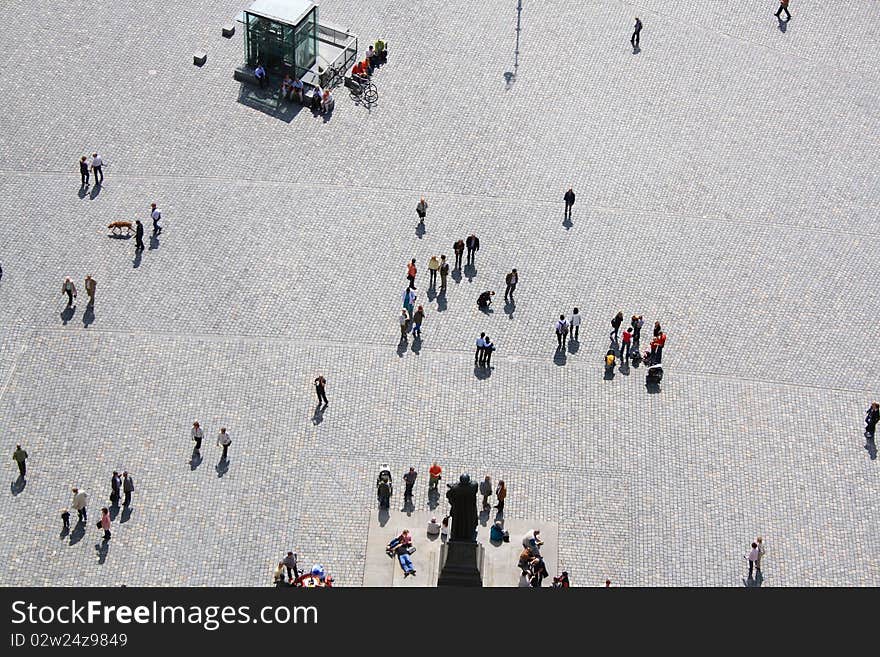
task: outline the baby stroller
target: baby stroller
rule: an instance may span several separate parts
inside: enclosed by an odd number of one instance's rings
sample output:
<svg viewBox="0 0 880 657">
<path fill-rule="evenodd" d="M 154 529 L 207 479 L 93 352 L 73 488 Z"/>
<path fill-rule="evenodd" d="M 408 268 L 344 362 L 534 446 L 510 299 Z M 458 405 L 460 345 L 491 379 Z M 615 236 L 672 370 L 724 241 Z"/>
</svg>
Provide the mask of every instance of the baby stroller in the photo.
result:
<svg viewBox="0 0 880 657">
<path fill-rule="evenodd" d="M 376 484 L 377 486 L 377 495 L 380 508 L 390 508 L 390 499 L 393 493 L 392 477 L 390 472 L 387 468 L 387 465 L 383 465 L 383 469 L 379 473 Z"/>
<path fill-rule="evenodd" d="M 616 357 L 615 353 L 613 349 L 609 349 L 606 354 L 605 359 L 605 371 L 607 375 L 612 372 L 614 368 L 616 361 Z"/>
<path fill-rule="evenodd" d="M 663 377 L 663 370 L 661 364 L 657 364 L 648 366 L 646 373 L 646 385 L 658 385 L 661 381 Z"/>
</svg>

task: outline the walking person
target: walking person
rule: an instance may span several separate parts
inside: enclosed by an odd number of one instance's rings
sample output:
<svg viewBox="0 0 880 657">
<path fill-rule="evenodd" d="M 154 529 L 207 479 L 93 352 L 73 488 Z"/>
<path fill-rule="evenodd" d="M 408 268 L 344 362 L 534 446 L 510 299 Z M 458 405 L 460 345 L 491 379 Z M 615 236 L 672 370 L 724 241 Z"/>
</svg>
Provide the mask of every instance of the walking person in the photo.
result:
<svg viewBox="0 0 880 657">
<path fill-rule="evenodd" d="M 423 306 L 419 305 L 416 311 L 413 316 L 412 325 L 413 325 L 412 330 L 413 336 L 421 340 L 421 326 L 426 315 L 424 311 Z"/>
<path fill-rule="evenodd" d="M 655 338 L 659 337 L 659 336 L 662 331 L 662 329 L 659 321 L 655 321 L 653 329 L 653 337 Z"/>
<path fill-rule="evenodd" d="M 476 347 L 474 363 L 475 366 L 482 366 L 485 359 L 484 355 L 485 345 L 485 333 L 481 331 L 480 337 L 476 341 Z"/>
<path fill-rule="evenodd" d="M 414 257 L 407 266 L 407 278 L 409 281 L 409 287 L 412 289 L 416 289 L 415 284 L 415 280 L 417 272 L 416 261 Z"/>
<path fill-rule="evenodd" d="M 400 330 L 401 334 L 400 338 L 400 342 L 406 341 L 410 322 L 409 316 L 406 309 L 403 308 L 399 317 Z"/>
<path fill-rule="evenodd" d="M 204 435 L 203 431 L 200 426 L 200 424 L 197 420 L 193 425 L 191 432 L 192 439 L 195 443 L 194 451 L 200 452 L 202 442 Z"/>
<path fill-rule="evenodd" d="M 69 307 L 73 305 L 73 301 L 77 298 L 77 291 L 75 285 L 69 276 L 65 278 L 62 288 L 62 294 L 66 294 L 68 298 L 67 306 Z"/>
<path fill-rule="evenodd" d="M 114 470 L 111 477 L 111 491 L 110 496 L 111 506 L 117 506 L 120 498 L 120 493 L 122 482 L 118 472 Z"/>
<path fill-rule="evenodd" d="M 751 545 L 751 549 L 746 558 L 749 563 L 749 569 L 748 578 L 753 579 L 753 570 L 757 565 L 757 572 L 760 573 L 761 571 L 759 563 L 760 553 L 757 542 L 753 542 Z"/>
<path fill-rule="evenodd" d="M 102 507 L 101 512 L 101 518 L 98 525 L 104 531 L 103 540 L 104 542 L 109 541 L 112 537 L 110 529 L 111 529 L 111 522 L 109 513 L 109 509 L 106 507 Z"/>
<path fill-rule="evenodd" d="M 611 321 L 612 330 L 610 333 L 610 337 L 616 341 L 618 337 L 618 332 L 621 325 L 623 321 L 623 315 L 622 311 L 617 313 Z"/>
<path fill-rule="evenodd" d="M 28 455 L 26 451 L 18 444 L 15 449 L 12 456 L 18 467 L 19 473 L 19 479 L 24 480 L 26 476 L 26 462 Z"/>
<path fill-rule="evenodd" d="M 425 198 L 421 197 L 416 209 L 420 224 L 424 224 L 424 222 L 428 205 Z"/>
<path fill-rule="evenodd" d="M 627 326 L 622 335 L 622 341 L 620 351 L 621 360 L 624 364 L 631 355 L 631 343 L 633 334 L 631 328 Z"/>
<path fill-rule="evenodd" d="M 81 156 L 79 163 L 81 178 L 81 187 L 85 187 L 89 186 L 89 167 L 86 156 Z"/>
<path fill-rule="evenodd" d="M 475 234 L 471 234 L 465 241 L 465 245 L 467 249 L 467 261 L 470 265 L 474 262 L 475 254 L 480 248 L 480 243 L 479 239 Z"/>
<path fill-rule="evenodd" d="M 60 513 L 63 525 L 62 532 L 65 533 L 69 532 L 70 528 L 70 514 L 68 508 L 63 508 Z"/>
<path fill-rule="evenodd" d="M 226 461 L 227 459 L 229 445 L 232 443 L 231 438 L 227 432 L 225 427 L 221 427 L 220 431 L 217 437 L 217 445 L 222 447 L 222 452 L 221 461 Z"/>
<path fill-rule="evenodd" d="M 80 491 L 77 487 L 72 488 L 73 498 L 70 506 L 78 512 L 78 522 L 83 523 L 87 521 L 87 510 L 88 496 L 84 491 Z"/>
<path fill-rule="evenodd" d="M 780 0 L 780 4 L 779 8 L 775 14 L 775 15 L 780 21 L 781 19 L 780 13 L 784 11 L 786 15 L 786 21 L 790 20 L 791 16 L 788 9 L 789 4 L 789 0 Z"/>
<path fill-rule="evenodd" d="M 494 344 L 491 340 L 488 334 L 485 339 L 484 352 L 484 365 L 487 369 L 491 369 L 491 360 L 492 354 L 496 348 Z"/>
<path fill-rule="evenodd" d="M 483 496 L 482 503 L 483 510 L 491 509 L 491 505 L 488 498 L 493 494 L 493 487 L 490 475 L 487 474 L 482 482 L 480 482 L 479 489 L 479 493 Z"/>
<path fill-rule="evenodd" d="M 90 276 L 92 275 L 87 275 L 84 282 L 84 286 L 89 300 L 87 306 L 94 306 L 95 297 L 96 289 L 96 283 L 95 279 Z"/>
<path fill-rule="evenodd" d="M 757 545 L 758 553 L 758 557 L 756 561 L 756 567 L 759 573 L 761 570 L 762 559 L 765 553 L 765 548 L 762 537 L 760 535 L 754 540 Z"/>
<path fill-rule="evenodd" d="M 153 224 L 153 234 L 158 235 L 162 232 L 162 228 L 158 223 L 161 218 L 161 211 L 157 207 L 156 203 L 151 203 L 151 211 L 150 216 L 152 220 Z"/>
<path fill-rule="evenodd" d="M 557 350 L 563 350 L 565 347 L 568 331 L 568 323 L 565 318 L 564 314 L 560 314 L 559 319 L 555 324 L 555 328 L 558 344 Z"/>
<path fill-rule="evenodd" d="M 414 305 L 417 298 L 415 291 L 411 288 L 407 287 L 404 292 L 403 299 L 403 306 L 407 312 L 410 317 L 412 317 L 414 310 Z"/>
<path fill-rule="evenodd" d="M 143 251 L 145 247 L 143 242 L 144 230 L 143 226 L 140 220 L 136 220 L 136 232 L 135 236 L 136 240 L 136 252 Z"/>
<path fill-rule="evenodd" d="M 122 475 L 123 481 L 123 489 L 124 497 L 123 506 L 130 506 L 132 494 L 135 489 L 133 479 L 125 470 Z"/>
<path fill-rule="evenodd" d="M 454 269 L 461 269 L 462 263 L 462 256 L 464 252 L 465 248 L 465 244 L 464 240 L 458 239 L 453 245 L 453 250 L 455 254 L 455 262 Z"/>
<path fill-rule="evenodd" d="M 635 20 L 634 30 L 631 39 L 631 43 L 633 47 L 639 47 L 639 42 L 640 32 L 642 28 L 642 23 L 638 16 Z"/>
<path fill-rule="evenodd" d="M 515 290 L 518 283 L 518 276 L 517 271 L 514 267 L 507 275 L 505 279 L 506 285 L 504 299 L 507 301 L 513 302 L 513 293 Z"/>
<path fill-rule="evenodd" d="M 447 286 L 447 277 L 448 277 L 450 268 L 445 255 L 441 255 L 440 262 L 439 271 L 441 283 L 440 290 L 446 290 Z"/>
<path fill-rule="evenodd" d="M 569 324 L 571 335 L 572 341 L 577 342 L 579 341 L 579 327 L 581 323 L 581 317 L 579 313 L 579 309 L 575 307 L 569 320 Z"/>
<path fill-rule="evenodd" d="M 412 498 L 413 490 L 418 473 L 412 465 L 407 472 L 403 476 L 404 484 L 405 482 L 404 498 Z"/>
<path fill-rule="evenodd" d="M 429 260 L 428 266 L 429 272 L 429 288 L 434 288 L 436 285 L 437 275 L 440 268 L 440 262 L 436 255 L 433 255 Z"/>
<path fill-rule="evenodd" d="M 565 212 L 564 217 L 570 220 L 572 207 L 575 201 L 575 194 L 571 186 L 564 194 Z"/>
<path fill-rule="evenodd" d="M 104 178 L 102 170 L 103 166 L 103 160 L 96 151 L 92 157 L 91 168 L 93 173 L 94 179 L 96 185 L 101 185 Z"/>
<path fill-rule="evenodd" d="M 866 427 L 865 432 L 865 436 L 872 440 L 874 439 L 876 426 L 880 417 L 880 403 L 874 401 L 867 410 L 865 418 Z"/>
<path fill-rule="evenodd" d="M 328 400 L 326 396 L 325 390 L 326 384 L 326 379 L 322 375 L 318 375 L 314 380 L 315 389 L 319 405 L 322 401 L 325 406 L 328 405 Z"/>
<path fill-rule="evenodd" d="M 497 509 L 499 513 L 503 513 L 504 505 L 506 499 L 507 493 L 507 488 L 504 480 L 499 479 L 498 482 L 495 493 L 497 501 L 498 502 L 495 508 Z"/>
</svg>

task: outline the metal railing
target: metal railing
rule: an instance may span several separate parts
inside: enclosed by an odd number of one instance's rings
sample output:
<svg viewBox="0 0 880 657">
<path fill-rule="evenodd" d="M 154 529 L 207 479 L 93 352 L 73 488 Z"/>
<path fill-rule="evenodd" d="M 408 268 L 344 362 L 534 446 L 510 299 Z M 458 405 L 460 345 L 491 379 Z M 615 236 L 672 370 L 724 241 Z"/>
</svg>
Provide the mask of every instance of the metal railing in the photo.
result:
<svg viewBox="0 0 880 657">
<path fill-rule="evenodd" d="M 329 83 L 338 84 L 347 71 L 353 66 L 357 59 L 358 53 L 358 41 L 356 36 L 342 30 L 323 24 L 318 24 L 318 40 L 327 43 L 342 49 L 338 55 L 324 67 L 319 76 L 320 85 L 324 87 L 333 86 Z"/>
</svg>

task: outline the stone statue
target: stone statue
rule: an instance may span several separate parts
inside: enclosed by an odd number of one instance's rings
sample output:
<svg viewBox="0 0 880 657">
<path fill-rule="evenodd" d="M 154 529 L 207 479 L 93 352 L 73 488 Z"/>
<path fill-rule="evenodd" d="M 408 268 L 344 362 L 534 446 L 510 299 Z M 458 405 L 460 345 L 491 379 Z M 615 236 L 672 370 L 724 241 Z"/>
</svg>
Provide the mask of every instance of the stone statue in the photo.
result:
<svg viewBox="0 0 880 657">
<path fill-rule="evenodd" d="M 446 496 L 451 508 L 452 524 L 449 541 L 475 542 L 477 522 L 478 524 L 477 504 L 476 500 L 478 488 L 477 484 L 471 482 L 469 475 L 463 473 L 456 485 L 449 484 Z"/>
</svg>

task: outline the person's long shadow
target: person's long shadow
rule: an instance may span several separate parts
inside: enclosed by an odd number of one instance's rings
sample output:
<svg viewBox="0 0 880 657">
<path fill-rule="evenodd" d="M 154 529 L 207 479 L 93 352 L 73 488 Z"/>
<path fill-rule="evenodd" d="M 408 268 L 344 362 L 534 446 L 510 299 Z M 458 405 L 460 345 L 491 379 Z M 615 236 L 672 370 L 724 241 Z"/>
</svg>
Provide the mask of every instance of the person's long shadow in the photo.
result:
<svg viewBox="0 0 880 657">
<path fill-rule="evenodd" d="M 95 547 L 98 557 L 98 564 L 102 566 L 105 562 L 109 552 L 109 541 L 103 539 L 100 544 L 96 544 Z"/>
<path fill-rule="evenodd" d="M 579 341 L 574 338 L 570 338 L 568 342 L 568 352 L 571 354 L 576 354 L 579 350 Z"/>
<path fill-rule="evenodd" d="M 115 521 L 119 513 L 120 509 L 119 504 L 114 504 L 108 508 L 111 521 Z"/>
<path fill-rule="evenodd" d="M 150 237 L 150 243 L 148 249 L 151 250 L 155 250 L 159 248 L 160 243 L 157 235 L 154 232 Z"/>
<path fill-rule="evenodd" d="M 516 303 L 512 300 L 506 302 L 504 308 L 504 312 L 508 315 L 509 319 L 513 320 L 513 314 L 516 308 Z"/>
<path fill-rule="evenodd" d="M 440 312 L 447 310 L 447 304 L 446 289 L 442 287 L 437 297 L 437 311 Z"/>
<path fill-rule="evenodd" d="M 440 496 L 439 492 L 436 490 L 429 490 L 428 495 L 428 507 L 431 511 L 437 508 L 439 504 Z"/>
<path fill-rule="evenodd" d="M 419 355 L 422 347 L 422 341 L 420 336 L 415 336 L 411 346 L 411 350 L 414 354 Z"/>
<path fill-rule="evenodd" d="M 413 501 L 411 497 L 404 497 L 403 507 L 399 510 L 409 515 L 416 510 Z"/>
<path fill-rule="evenodd" d="M 12 482 L 11 481 L 10 489 L 13 496 L 17 496 L 26 488 L 27 480 L 20 476 Z"/>
<path fill-rule="evenodd" d="M 72 546 L 78 543 L 84 538 L 85 534 L 85 522 L 79 520 L 70 534 L 70 538 L 69 545 Z"/>
<path fill-rule="evenodd" d="M 217 473 L 218 478 L 222 478 L 229 470 L 229 460 L 221 458 L 221 459 L 215 467 L 215 470 Z"/>
<path fill-rule="evenodd" d="M 422 239 L 426 232 L 426 228 L 424 222 L 419 222 L 416 227 L 415 232 L 417 238 Z"/>
<path fill-rule="evenodd" d="M 136 269 L 140 266 L 142 259 L 142 251 L 138 250 L 136 250 L 134 258 L 132 264 L 133 268 Z"/>
<path fill-rule="evenodd" d="M 488 379 L 491 376 L 493 368 L 489 368 L 481 366 L 474 366 L 474 374 L 477 379 L 482 380 Z"/>
<path fill-rule="evenodd" d="M 632 55 L 638 55 L 641 51 L 640 47 L 637 45 L 633 45 Z"/>
<path fill-rule="evenodd" d="M 874 439 L 868 438 L 864 447 L 868 452 L 869 456 L 871 460 L 876 460 L 877 456 L 877 450 L 876 445 Z"/>
<path fill-rule="evenodd" d="M 494 313 L 494 309 L 492 308 L 491 301 L 486 306 L 480 307 L 478 305 L 478 309 L 484 314 L 488 316 L 493 314 Z"/>
<path fill-rule="evenodd" d="M 480 525 L 484 527 L 487 526 L 488 521 L 490 512 L 490 509 L 482 508 L 479 513 L 478 518 Z"/>
<path fill-rule="evenodd" d="M 67 325 L 67 324 L 73 317 L 75 313 L 76 305 L 71 305 L 73 306 L 68 306 L 60 313 L 60 317 L 63 325 Z"/>
<path fill-rule="evenodd" d="M 567 361 L 566 353 L 563 348 L 557 347 L 553 359 L 554 364 L 558 366 L 565 366 Z"/>
<path fill-rule="evenodd" d="M 95 315 L 93 307 L 94 306 L 88 305 L 87 306 L 83 314 L 82 320 L 84 328 L 88 328 L 89 325 L 93 323 L 95 319 Z"/>
<path fill-rule="evenodd" d="M 502 522 L 504 519 L 504 514 L 503 510 L 497 510 L 496 513 L 494 520 L 497 521 L 501 520 Z"/>
<path fill-rule="evenodd" d="M 432 285 L 427 288 L 426 292 L 427 296 L 427 299 L 429 302 L 434 300 L 437 296 L 437 294 L 436 289 L 434 285 Z"/>
<path fill-rule="evenodd" d="M 397 348 L 397 352 L 398 356 L 402 358 L 407 352 L 409 347 L 408 338 L 404 338 L 400 340 Z"/>
<path fill-rule="evenodd" d="M 124 508 L 122 512 L 120 520 L 120 524 L 124 524 L 130 520 L 133 510 L 130 505 Z"/>
<path fill-rule="evenodd" d="M 645 387 L 646 385 L 646 392 L 649 394 L 659 394 L 661 390 L 660 385 L 656 383 L 650 383 L 646 382 Z"/>
<path fill-rule="evenodd" d="M 62 540 L 67 537 L 70 533 L 70 531 L 69 527 L 63 527 L 60 533 L 59 534 L 59 539 Z"/>
<path fill-rule="evenodd" d="M 614 367 L 609 367 L 605 366 L 604 380 L 608 381 L 613 380 L 615 376 L 615 372 Z"/>
<path fill-rule="evenodd" d="M 465 264 L 463 271 L 464 276 L 468 279 L 469 282 L 472 282 L 474 277 L 477 275 L 477 270 L 473 264 Z"/>
<path fill-rule="evenodd" d="M 630 375 L 630 368 L 628 359 L 620 359 L 619 369 L 621 375 L 626 376 Z"/>
<path fill-rule="evenodd" d="M 763 575 L 759 570 L 754 577 L 750 576 L 741 580 L 746 588 L 757 588 L 762 586 L 763 580 Z"/>
<path fill-rule="evenodd" d="M 312 423 L 316 426 L 322 423 L 323 421 L 324 408 L 323 408 L 321 403 L 319 402 L 315 408 L 312 419 Z"/>
<path fill-rule="evenodd" d="M 85 199 L 89 194 L 89 188 L 86 186 L 80 186 L 78 193 L 78 197 L 81 199 Z"/>
<path fill-rule="evenodd" d="M 387 524 L 390 518 L 390 514 L 388 509 L 384 508 L 380 508 L 378 512 L 377 520 L 378 520 L 380 526 L 383 527 Z"/>
<path fill-rule="evenodd" d="M 452 270 L 451 275 L 452 278 L 456 284 L 460 283 L 462 279 L 462 272 L 460 268 L 457 268 Z"/>
<path fill-rule="evenodd" d="M 777 17 L 778 19 L 778 28 L 780 32 L 785 33 L 786 33 L 787 29 L 787 21 L 782 21 L 781 17 Z"/>
<path fill-rule="evenodd" d="M 573 223 L 570 218 L 570 217 L 566 216 L 562 222 L 562 226 L 567 230 L 568 230 L 573 227 Z"/>
<path fill-rule="evenodd" d="M 100 193 L 102 186 L 100 183 L 96 183 L 93 187 L 89 195 L 90 200 L 94 200 Z"/>
<path fill-rule="evenodd" d="M 194 449 L 191 455 L 190 464 L 191 471 L 196 470 L 200 466 L 203 461 L 202 455 L 198 449 Z"/>
</svg>

